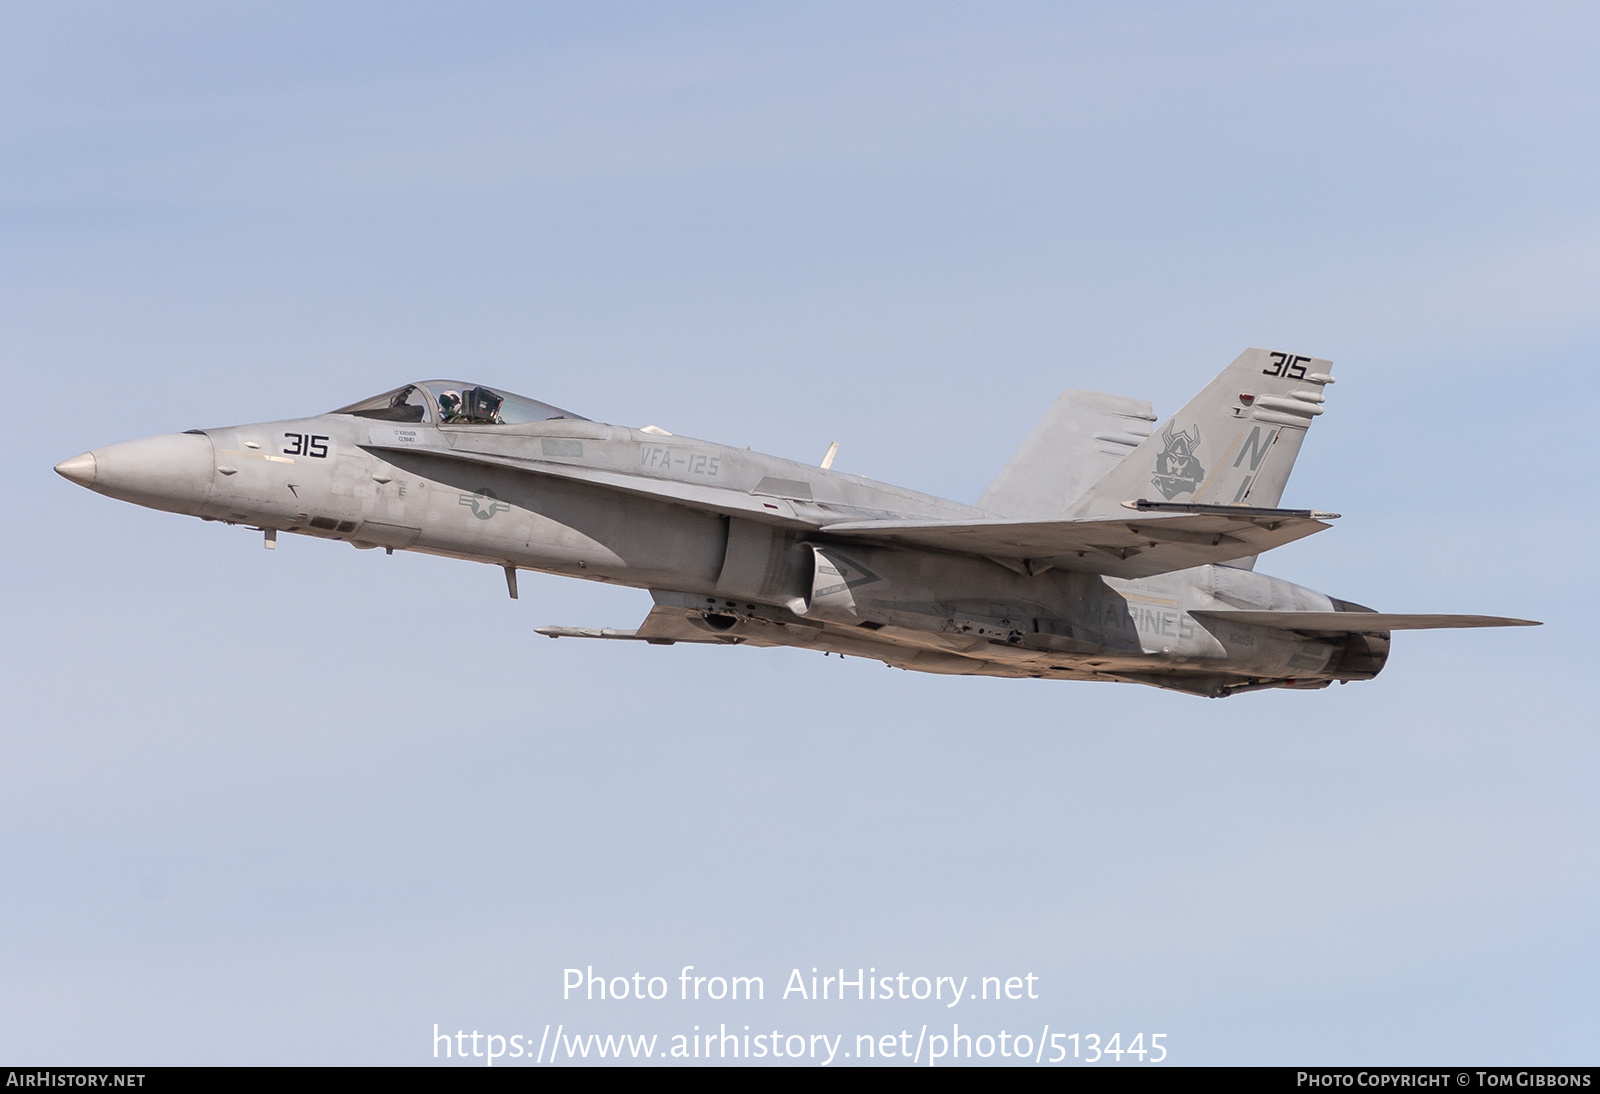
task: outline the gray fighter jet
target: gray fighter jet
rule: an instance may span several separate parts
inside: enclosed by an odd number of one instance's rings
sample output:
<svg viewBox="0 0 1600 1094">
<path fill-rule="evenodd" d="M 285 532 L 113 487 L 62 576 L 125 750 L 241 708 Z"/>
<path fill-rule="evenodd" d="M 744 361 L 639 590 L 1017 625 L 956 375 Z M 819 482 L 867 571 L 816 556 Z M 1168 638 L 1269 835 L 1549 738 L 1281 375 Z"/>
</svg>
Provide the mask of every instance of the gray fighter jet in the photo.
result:
<svg viewBox="0 0 1600 1094">
<path fill-rule="evenodd" d="M 100 448 L 58 464 L 60 475 L 100 493 L 145 506 L 262 530 L 271 549 L 280 531 L 350 542 L 356 548 L 423 551 L 502 567 L 511 597 L 521 568 L 648 589 L 655 605 L 637 630 L 547 627 L 549 637 L 804 647 L 934 673 L 1135 682 L 1216 698 L 1263 687 L 1309 689 L 1376 676 L 1387 660 L 1392 630 L 1530 625 L 1531 621 L 1481 616 L 1382 613 L 1253 571 L 1258 554 L 1327 528 L 1337 514 L 1278 507 L 1292 465 L 1333 381 L 1327 360 L 1250 348 L 1158 430 L 1148 401 L 1067 390 L 973 507 L 833 470 L 834 445 L 818 467 L 671 434 L 660 428 L 607 425 L 500 389 L 453 381 L 423 381 L 314 417 L 151 437 Z"/>
</svg>

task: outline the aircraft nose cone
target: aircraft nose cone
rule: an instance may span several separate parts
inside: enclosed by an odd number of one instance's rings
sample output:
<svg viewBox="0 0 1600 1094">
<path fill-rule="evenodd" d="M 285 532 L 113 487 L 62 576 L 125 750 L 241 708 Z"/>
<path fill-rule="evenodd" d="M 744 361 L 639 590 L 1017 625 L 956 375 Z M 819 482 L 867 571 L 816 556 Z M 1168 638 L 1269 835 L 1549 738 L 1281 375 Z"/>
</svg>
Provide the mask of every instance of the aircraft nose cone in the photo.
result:
<svg viewBox="0 0 1600 1094">
<path fill-rule="evenodd" d="M 97 470 L 96 458 L 92 453 L 85 453 L 63 461 L 55 466 L 55 471 L 72 482 L 85 487 L 91 487 L 95 481 Z"/>
<path fill-rule="evenodd" d="M 198 433 L 160 435 L 102 447 L 62 463 L 57 469 L 64 476 L 105 495 L 152 508 L 198 516 L 210 495 L 215 463 L 212 441 L 206 434 Z"/>
</svg>

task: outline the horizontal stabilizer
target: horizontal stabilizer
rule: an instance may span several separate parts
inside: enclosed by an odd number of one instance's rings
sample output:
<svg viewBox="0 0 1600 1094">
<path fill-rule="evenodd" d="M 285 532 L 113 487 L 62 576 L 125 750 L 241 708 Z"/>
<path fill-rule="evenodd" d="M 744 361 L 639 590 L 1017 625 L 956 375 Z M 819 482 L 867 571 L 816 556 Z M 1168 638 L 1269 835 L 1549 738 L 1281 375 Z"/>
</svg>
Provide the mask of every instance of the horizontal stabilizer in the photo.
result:
<svg viewBox="0 0 1600 1094">
<path fill-rule="evenodd" d="M 961 521 L 857 521 L 826 525 L 821 531 L 833 536 L 1031 563 L 1036 571 L 1052 567 L 1129 578 L 1147 576 L 1259 554 L 1330 527 L 1307 512 L 1290 515 L 1273 509 L 1257 513 L 1244 506 L 1227 506 L 1216 512 L 1044 521 L 997 520 Z"/>
<path fill-rule="evenodd" d="M 1517 626 L 1538 626 L 1540 622 L 1513 618 L 1473 615 L 1420 614 L 1399 614 L 1368 612 L 1292 612 L 1228 610 L 1191 610 L 1190 614 L 1204 623 L 1225 622 L 1287 630 L 1324 633 L 1376 633 L 1400 630 L 1452 629 Z"/>
</svg>

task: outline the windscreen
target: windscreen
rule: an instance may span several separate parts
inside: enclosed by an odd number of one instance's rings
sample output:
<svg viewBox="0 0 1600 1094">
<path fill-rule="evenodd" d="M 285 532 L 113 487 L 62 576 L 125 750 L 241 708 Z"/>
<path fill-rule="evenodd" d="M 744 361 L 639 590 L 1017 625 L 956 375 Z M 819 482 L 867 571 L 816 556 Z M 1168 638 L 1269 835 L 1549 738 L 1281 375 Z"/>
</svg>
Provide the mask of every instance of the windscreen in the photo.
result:
<svg viewBox="0 0 1600 1094">
<path fill-rule="evenodd" d="M 429 404 L 426 395 L 418 385 L 412 384 L 336 410 L 332 413 L 351 414 L 355 416 L 383 421 L 422 423 L 432 421 Z"/>
</svg>

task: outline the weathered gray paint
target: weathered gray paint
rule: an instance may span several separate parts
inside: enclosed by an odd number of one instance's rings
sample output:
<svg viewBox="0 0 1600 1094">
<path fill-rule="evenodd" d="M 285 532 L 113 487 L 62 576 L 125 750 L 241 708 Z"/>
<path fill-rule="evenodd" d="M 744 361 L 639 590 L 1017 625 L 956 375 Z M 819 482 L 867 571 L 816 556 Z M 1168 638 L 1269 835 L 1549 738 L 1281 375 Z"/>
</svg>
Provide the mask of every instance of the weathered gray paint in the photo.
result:
<svg viewBox="0 0 1600 1094">
<path fill-rule="evenodd" d="M 936 673 L 1135 681 L 1214 697 L 1262 687 L 1313 687 L 1377 675 L 1388 654 L 1388 629 L 1511 624 L 1491 617 L 1386 616 L 1247 569 L 1256 553 L 1328 527 L 1325 514 L 1275 509 L 1309 422 L 1321 413 L 1329 362 L 1250 349 L 1159 431 L 1149 431 L 1148 403 L 1068 391 L 975 507 L 848 474 L 694 439 L 570 418 L 515 425 L 403 425 L 343 413 L 154 437 L 98 449 L 57 465 L 64 477 L 116 498 L 192 516 L 284 532 L 348 541 L 358 548 L 419 551 L 506 567 L 509 591 L 520 567 L 650 589 L 656 605 L 637 632 L 548 627 L 552 636 L 799 646 Z M 1167 507 L 1128 508 L 1154 491 L 1167 496 Z M 1182 512 L 1189 501 L 1229 507 Z"/>
</svg>

